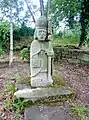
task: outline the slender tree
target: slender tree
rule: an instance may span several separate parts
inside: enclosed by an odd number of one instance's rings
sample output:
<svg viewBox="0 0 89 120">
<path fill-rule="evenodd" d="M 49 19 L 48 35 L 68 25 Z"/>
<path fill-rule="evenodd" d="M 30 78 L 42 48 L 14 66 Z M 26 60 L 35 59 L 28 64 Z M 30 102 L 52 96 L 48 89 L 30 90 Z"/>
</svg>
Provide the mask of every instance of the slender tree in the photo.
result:
<svg viewBox="0 0 89 120">
<path fill-rule="evenodd" d="M 6 16 L 5 17 L 9 18 L 10 24 L 10 47 L 9 60 L 9 65 L 11 65 L 13 61 L 13 18 L 14 20 L 17 16 L 19 12 L 18 10 L 19 10 L 17 1 L 15 0 L 2 0 L 1 2 L 0 0 L 0 5 L 1 13 L 5 15 L 2 17 Z M 14 11 L 15 9 L 15 13 Z"/>
<path fill-rule="evenodd" d="M 13 60 L 13 17 L 12 12 L 13 4 L 12 6 L 13 1 L 12 0 L 8 1 L 9 0 L 4 0 L 1 2 L 2 4 L 1 10 L 3 11 L 4 10 L 5 13 L 4 13 L 6 17 L 9 17 L 10 25 L 10 47 L 9 60 L 9 66 L 12 64 Z M 5 9 L 3 9 L 3 8 L 4 8 Z"/>
<path fill-rule="evenodd" d="M 10 67 L 13 61 L 13 23 L 12 12 L 12 8 L 10 6 L 10 48 L 9 61 L 9 65 Z"/>
</svg>

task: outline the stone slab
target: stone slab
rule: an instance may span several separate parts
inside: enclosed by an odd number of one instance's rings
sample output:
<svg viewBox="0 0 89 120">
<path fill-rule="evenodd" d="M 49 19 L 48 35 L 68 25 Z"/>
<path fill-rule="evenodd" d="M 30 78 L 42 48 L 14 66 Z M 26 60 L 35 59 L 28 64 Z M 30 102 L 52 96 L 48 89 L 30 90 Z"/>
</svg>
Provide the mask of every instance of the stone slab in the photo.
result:
<svg viewBox="0 0 89 120">
<path fill-rule="evenodd" d="M 78 59 L 88 62 L 89 62 L 89 54 L 84 53 L 80 55 L 79 55 Z"/>
<path fill-rule="evenodd" d="M 34 107 L 27 108 L 25 109 L 24 114 L 24 120 L 75 120 L 75 119 L 70 117 L 70 116 L 65 114 L 65 110 L 64 107 L 60 106 L 62 107 L 57 107 L 43 106 L 32 106 Z"/>
<path fill-rule="evenodd" d="M 56 98 L 64 95 L 68 95 L 73 94 L 73 92 L 70 88 L 66 87 L 54 88 L 51 87 L 47 88 L 43 88 L 29 89 L 18 90 L 18 91 L 13 94 L 18 98 L 25 98 L 35 101 L 41 99 L 43 99 L 51 97 L 52 99 L 56 99 Z"/>
</svg>

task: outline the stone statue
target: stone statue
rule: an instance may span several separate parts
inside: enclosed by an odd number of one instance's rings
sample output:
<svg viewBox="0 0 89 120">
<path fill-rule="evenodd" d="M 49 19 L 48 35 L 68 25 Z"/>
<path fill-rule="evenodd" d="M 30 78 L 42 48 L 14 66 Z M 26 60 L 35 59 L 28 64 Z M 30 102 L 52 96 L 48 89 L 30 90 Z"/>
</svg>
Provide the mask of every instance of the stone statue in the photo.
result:
<svg viewBox="0 0 89 120">
<path fill-rule="evenodd" d="M 34 87 L 48 86 L 52 84 L 53 83 L 52 76 L 52 62 L 54 53 L 53 50 L 51 43 L 52 35 L 52 28 L 51 21 L 48 22 L 45 16 L 41 16 L 36 22 L 36 27 L 35 31 L 34 38 L 33 42 L 31 43 L 30 54 L 30 61 L 31 77 L 31 86 Z"/>
</svg>

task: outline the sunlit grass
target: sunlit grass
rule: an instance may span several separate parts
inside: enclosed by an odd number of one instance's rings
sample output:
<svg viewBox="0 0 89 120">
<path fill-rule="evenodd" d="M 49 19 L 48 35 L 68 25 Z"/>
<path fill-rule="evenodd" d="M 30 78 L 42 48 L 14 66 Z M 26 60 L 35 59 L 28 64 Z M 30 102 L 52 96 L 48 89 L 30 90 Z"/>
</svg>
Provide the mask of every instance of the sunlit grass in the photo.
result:
<svg viewBox="0 0 89 120">
<path fill-rule="evenodd" d="M 70 45 L 74 45 L 74 46 L 78 44 L 79 44 L 79 40 L 71 37 L 69 38 L 62 38 L 58 37 L 60 38 L 54 38 L 52 41 L 52 45 L 55 46 L 61 46 Z"/>
</svg>

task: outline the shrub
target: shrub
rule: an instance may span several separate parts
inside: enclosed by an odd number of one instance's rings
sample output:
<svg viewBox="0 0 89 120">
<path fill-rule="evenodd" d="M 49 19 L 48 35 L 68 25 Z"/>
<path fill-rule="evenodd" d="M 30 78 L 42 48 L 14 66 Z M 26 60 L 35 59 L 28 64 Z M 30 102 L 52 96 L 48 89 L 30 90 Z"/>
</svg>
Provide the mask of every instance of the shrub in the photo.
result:
<svg viewBox="0 0 89 120">
<path fill-rule="evenodd" d="M 0 21 L 0 45 L 1 43 L 2 47 L 7 48 L 9 41 L 9 22 L 5 21 Z"/>
<path fill-rule="evenodd" d="M 22 58 L 23 59 L 29 59 L 29 52 L 28 48 L 25 48 L 20 51 L 20 55 Z"/>
</svg>

